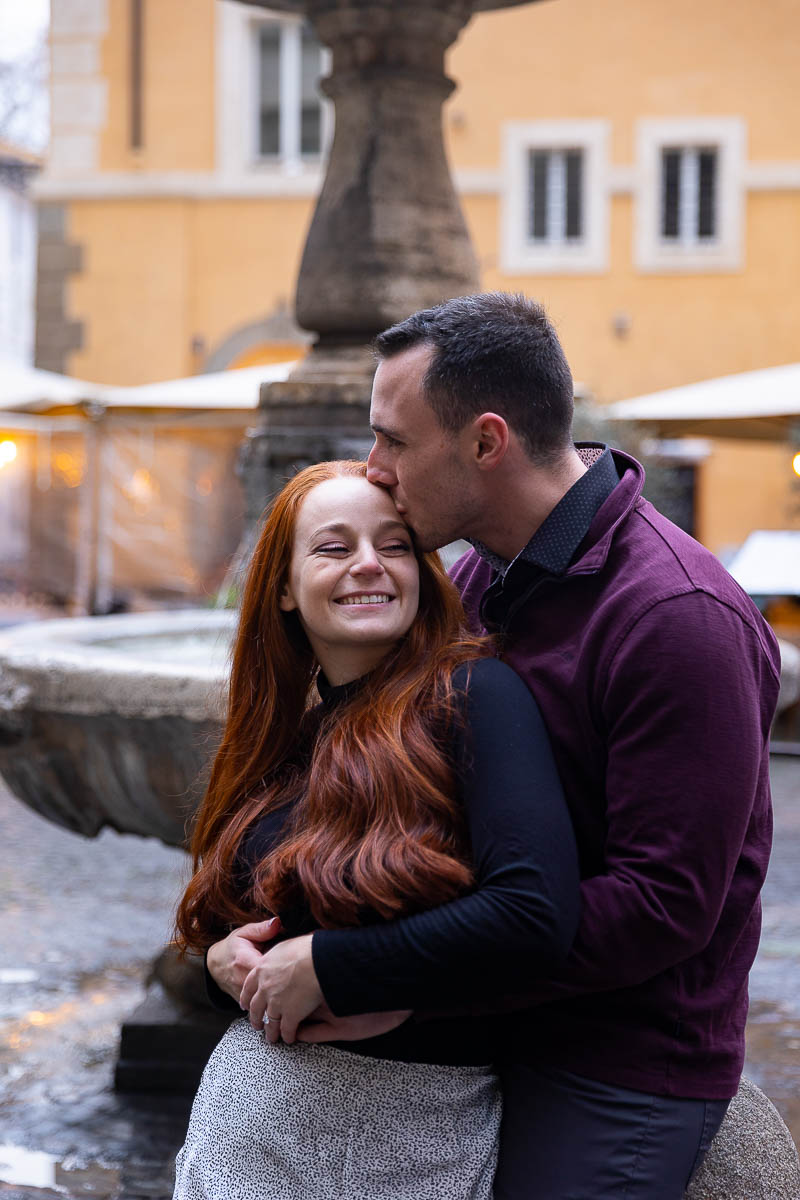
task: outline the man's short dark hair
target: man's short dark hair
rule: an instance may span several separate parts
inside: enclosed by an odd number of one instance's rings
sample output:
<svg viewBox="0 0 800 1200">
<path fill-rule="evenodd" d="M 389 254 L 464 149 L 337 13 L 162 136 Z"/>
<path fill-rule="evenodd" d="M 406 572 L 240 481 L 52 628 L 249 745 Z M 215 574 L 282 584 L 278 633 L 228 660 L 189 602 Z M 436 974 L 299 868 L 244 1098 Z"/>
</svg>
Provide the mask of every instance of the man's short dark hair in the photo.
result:
<svg viewBox="0 0 800 1200">
<path fill-rule="evenodd" d="M 462 429 L 467 422 L 484 411 L 494 411 L 504 418 L 520 439 L 531 460 L 544 464 L 556 460 L 570 444 L 573 409 L 573 379 L 558 337 L 542 306 L 521 295 L 496 292 L 457 297 L 416 313 L 378 335 L 374 344 L 379 359 L 389 358 L 419 344 L 431 344 L 434 352 L 423 382 L 424 395 L 444 429 L 454 433 Z"/>
</svg>

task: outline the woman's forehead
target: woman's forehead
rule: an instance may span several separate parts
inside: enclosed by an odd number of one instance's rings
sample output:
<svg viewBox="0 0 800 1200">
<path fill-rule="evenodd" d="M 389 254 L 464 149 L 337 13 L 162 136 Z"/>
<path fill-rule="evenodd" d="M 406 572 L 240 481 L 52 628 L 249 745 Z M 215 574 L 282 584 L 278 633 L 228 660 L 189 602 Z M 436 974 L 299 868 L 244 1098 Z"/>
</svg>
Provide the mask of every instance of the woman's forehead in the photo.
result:
<svg viewBox="0 0 800 1200">
<path fill-rule="evenodd" d="M 298 536 L 309 536 L 318 526 L 349 525 L 367 526 L 374 525 L 395 524 L 400 527 L 405 527 L 388 491 L 369 482 L 365 477 L 342 476 L 326 480 L 316 485 L 303 500 L 298 514 L 296 531 Z"/>
</svg>

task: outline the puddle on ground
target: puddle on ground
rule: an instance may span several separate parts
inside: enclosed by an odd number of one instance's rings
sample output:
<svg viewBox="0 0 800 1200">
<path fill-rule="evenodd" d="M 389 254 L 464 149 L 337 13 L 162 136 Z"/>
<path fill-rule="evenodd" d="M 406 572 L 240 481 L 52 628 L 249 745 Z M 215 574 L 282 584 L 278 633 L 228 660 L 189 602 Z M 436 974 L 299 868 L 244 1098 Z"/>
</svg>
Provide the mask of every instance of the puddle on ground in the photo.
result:
<svg viewBox="0 0 800 1200">
<path fill-rule="evenodd" d="M 22 1004 L 6 1005 L 0 1025 L 0 1200 L 168 1200 L 172 1195 L 173 1156 L 183 1141 L 190 1101 L 183 1097 L 118 1095 L 111 1088 L 121 1020 L 141 1000 L 143 968 L 141 963 L 81 977 L 71 994 L 32 992 L 19 980 Z"/>
<path fill-rule="evenodd" d="M 26 968 L 6 968 L 0 970 L 0 984 L 9 985 L 18 984 L 33 983 L 37 981 L 38 977 L 37 972 Z"/>
<path fill-rule="evenodd" d="M 0 1145 L 0 1183 L 17 1187 L 24 1187 L 32 1198 L 39 1192 L 43 1200 L 47 1193 L 71 1197 L 81 1200 L 85 1197 L 94 1197 L 98 1200 L 110 1200 L 118 1195 L 121 1183 L 119 1167 L 105 1167 L 97 1163 L 83 1164 L 76 1159 L 59 1161 L 56 1156 L 14 1145 Z"/>
<path fill-rule="evenodd" d="M 751 1008 L 747 1029 L 747 1054 L 744 1073 L 764 1090 L 778 1110 L 789 1128 L 797 1145 L 800 1145 L 800 1017 L 796 1010 L 777 1009 L 767 1003 L 756 1001 Z"/>
</svg>

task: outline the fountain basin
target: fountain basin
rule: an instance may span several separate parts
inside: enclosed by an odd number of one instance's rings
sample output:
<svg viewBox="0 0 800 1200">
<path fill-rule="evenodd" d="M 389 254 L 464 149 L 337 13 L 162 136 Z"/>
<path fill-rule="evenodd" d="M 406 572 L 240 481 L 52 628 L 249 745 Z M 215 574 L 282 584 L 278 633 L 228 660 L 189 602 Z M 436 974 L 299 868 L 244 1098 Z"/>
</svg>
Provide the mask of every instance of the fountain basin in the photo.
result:
<svg viewBox="0 0 800 1200">
<path fill-rule="evenodd" d="M 106 826 L 121 832 L 157 837 L 169 845 L 184 845 L 186 824 L 195 807 L 220 733 L 228 652 L 237 616 L 236 612 L 191 610 L 41 622 L 18 627 L 0 636 L 0 774 L 19 799 L 46 818 L 83 836 L 95 836 Z"/>
<path fill-rule="evenodd" d="M 108 826 L 120 832 L 158 838 L 169 845 L 185 845 L 187 824 L 202 793 L 206 772 L 219 740 L 224 707 L 228 654 L 237 617 L 236 612 L 191 610 L 37 622 L 0 634 L 0 774 L 12 792 L 37 813 L 74 832 L 92 837 Z M 797 699 L 795 647 L 782 645 L 784 656 L 780 710 Z"/>
</svg>

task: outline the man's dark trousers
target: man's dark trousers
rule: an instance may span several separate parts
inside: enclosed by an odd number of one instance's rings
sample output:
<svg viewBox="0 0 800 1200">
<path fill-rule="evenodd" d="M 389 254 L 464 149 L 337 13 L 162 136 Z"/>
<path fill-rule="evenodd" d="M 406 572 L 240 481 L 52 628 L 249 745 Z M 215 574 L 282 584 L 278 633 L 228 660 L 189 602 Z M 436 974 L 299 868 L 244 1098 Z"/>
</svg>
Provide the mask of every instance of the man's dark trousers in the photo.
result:
<svg viewBox="0 0 800 1200">
<path fill-rule="evenodd" d="M 587 1079 L 562 1070 L 514 1064 L 502 1068 L 504 1107 L 498 1168 L 493 1195 L 498 1200 L 681 1200 L 693 1172 L 698 1168 L 722 1121 L 729 1102 L 725 1100 L 681 1099 L 667 1096 L 654 1096 Z"/>
</svg>

